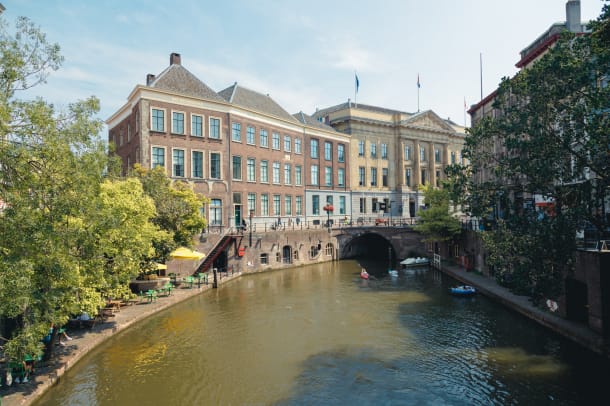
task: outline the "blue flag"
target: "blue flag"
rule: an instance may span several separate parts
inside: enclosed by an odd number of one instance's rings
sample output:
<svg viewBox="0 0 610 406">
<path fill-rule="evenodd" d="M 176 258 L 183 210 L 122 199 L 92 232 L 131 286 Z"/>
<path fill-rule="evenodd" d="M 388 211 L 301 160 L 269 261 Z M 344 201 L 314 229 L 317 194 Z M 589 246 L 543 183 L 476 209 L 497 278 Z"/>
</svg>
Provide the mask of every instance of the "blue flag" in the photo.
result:
<svg viewBox="0 0 610 406">
<path fill-rule="evenodd" d="M 355 81 L 356 93 L 358 92 L 359 86 L 359 80 L 357 74 L 355 74 Z"/>
</svg>

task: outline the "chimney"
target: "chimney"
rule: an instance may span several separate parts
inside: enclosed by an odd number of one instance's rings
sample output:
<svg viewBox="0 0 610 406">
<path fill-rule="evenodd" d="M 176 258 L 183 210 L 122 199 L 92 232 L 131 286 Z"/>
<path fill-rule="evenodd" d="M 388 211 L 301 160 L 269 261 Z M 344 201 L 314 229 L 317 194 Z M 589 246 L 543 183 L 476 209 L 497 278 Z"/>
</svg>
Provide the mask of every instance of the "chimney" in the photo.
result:
<svg viewBox="0 0 610 406">
<path fill-rule="evenodd" d="M 150 86 L 153 81 L 155 80 L 156 76 L 153 74 L 147 74 L 146 79 L 146 85 L 149 86 Z"/>
<path fill-rule="evenodd" d="M 566 27 L 568 31 L 575 33 L 582 32 L 581 15 L 580 0 L 571 0 L 566 3 Z"/>
<path fill-rule="evenodd" d="M 175 65 L 173 64 L 180 65 L 181 65 L 181 58 L 180 54 L 176 53 L 172 53 L 171 55 L 170 53 L 170 65 Z"/>
</svg>

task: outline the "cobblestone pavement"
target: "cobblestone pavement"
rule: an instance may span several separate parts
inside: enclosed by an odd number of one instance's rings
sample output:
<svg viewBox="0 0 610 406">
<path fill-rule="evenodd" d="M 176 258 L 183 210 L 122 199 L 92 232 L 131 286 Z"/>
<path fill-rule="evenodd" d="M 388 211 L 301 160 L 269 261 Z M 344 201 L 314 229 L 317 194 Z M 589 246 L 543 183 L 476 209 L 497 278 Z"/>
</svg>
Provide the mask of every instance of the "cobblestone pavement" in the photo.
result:
<svg viewBox="0 0 610 406">
<path fill-rule="evenodd" d="M 30 405 L 37 399 L 49 388 L 56 383 L 62 375 L 85 355 L 114 334 L 158 312 L 212 288 L 212 283 L 208 285 L 202 285 L 198 288 L 196 284 L 191 288 L 179 287 L 173 290 L 172 295 L 158 297 L 156 301 L 149 303 L 145 300 L 130 306 L 123 307 L 105 322 L 96 324 L 93 328 L 75 329 L 68 330 L 68 334 L 72 337 L 73 341 L 67 341 L 65 347 L 58 346 L 53 357 L 46 365 L 37 367 L 29 382 L 19 384 L 13 383 L 11 387 L 4 386 L 0 387 L 1 406 Z M 239 272 L 219 280 L 219 286 L 240 276 Z"/>
</svg>

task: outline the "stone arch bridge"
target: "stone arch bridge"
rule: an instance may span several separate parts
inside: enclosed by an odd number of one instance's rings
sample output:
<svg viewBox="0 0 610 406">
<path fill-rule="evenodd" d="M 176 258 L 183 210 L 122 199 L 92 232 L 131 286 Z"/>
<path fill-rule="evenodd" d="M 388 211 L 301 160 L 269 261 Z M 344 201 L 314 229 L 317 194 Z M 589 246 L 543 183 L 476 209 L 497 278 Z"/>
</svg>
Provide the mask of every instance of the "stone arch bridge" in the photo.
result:
<svg viewBox="0 0 610 406">
<path fill-rule="evenodd" d="M 422 235 L 409 227 L 396 227 L 364 226 L 362 227 L 349 227 L 337 229 L 333 229 L 332 233 L 337 242 L 337 255 L 336 259 L 345 259 L 359 257 L 364 257 L 372 259 L 379 259 L 388 260 L 388 249 L 393 261 L 406 258 L 410 256 L 424 256 L 426 253 L 426 247 L 422 241 Z"/>
</svg>

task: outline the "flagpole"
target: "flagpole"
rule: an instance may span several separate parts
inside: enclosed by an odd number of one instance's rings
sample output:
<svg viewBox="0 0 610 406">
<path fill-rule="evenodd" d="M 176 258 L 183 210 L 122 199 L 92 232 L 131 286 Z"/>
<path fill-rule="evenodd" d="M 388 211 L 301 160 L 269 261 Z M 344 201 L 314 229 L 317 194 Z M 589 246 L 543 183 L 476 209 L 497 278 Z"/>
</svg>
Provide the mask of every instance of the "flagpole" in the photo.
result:
<svg viewBox="0 0 610 406">
<path fill-rule="evenodd" d="M 417 82 L 417 111 L 419 114 L 420 110 L 420 84 L 419 75 L 418 73 Z"/>
</svg>

